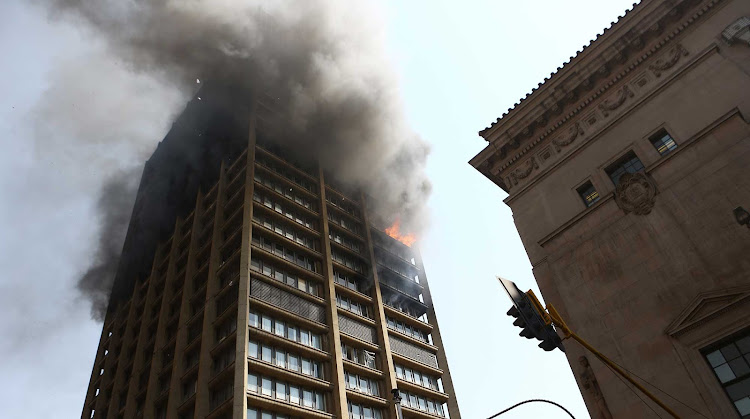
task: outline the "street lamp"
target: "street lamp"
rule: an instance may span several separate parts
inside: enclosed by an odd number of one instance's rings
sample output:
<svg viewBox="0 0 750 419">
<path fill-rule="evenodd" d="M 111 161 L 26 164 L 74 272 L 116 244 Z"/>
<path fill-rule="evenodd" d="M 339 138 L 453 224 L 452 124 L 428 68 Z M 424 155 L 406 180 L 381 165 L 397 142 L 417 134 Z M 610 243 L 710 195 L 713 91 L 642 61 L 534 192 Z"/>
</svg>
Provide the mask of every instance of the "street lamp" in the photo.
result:
<svg viewBox="0 0 750 419">
<path fill-rule="evenodd" d="M 402 397 L 401 399 L 400 393 L 398 389 L 392 389 L 391 392 L 393 396 L 393 400 L 396 407 L 397 415 L 397 419 L 403 419 L 403 414 L 401 404 Z"/>
<path fill-rule="evenodd" d="M 736 220 L 740 225 L 744 225 L 750 228 L 750 213 L 742 207 L 740 206 L 741 207 L 736 207 L 733 211 Z"/>
</svg>

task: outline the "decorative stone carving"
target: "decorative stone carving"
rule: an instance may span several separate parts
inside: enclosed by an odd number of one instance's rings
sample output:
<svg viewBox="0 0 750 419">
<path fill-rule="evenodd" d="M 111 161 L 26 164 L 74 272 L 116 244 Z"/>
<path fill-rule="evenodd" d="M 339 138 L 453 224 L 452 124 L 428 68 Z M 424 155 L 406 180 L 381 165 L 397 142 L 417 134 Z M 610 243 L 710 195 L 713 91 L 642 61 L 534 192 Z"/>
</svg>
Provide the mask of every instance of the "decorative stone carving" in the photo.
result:
<svg viewBox="0 0 750 419">
<path fill-rule="evenodd" d="M 650 213 L 655 204 L 656 186 L 651 179 L 644 172 L 637 172 L 635 173 L 626 173 L 621 176 L 615 192 L 615 200 L 617 204 L 626 214 L 632 212 L 637 215 L 645 215 Z"/>
<path fill-rule="evenodd" d="M 538 155 L 538 157 L 540 161 L 540 163 L 543 163 L 552 158 L 552 151 L 549 147 L 545 147 Z"/>
<path fill-rule="evenodd" d="M 738 41 L 742 42 L 743 40 L 746 44 L 750 45 L 750 17 L 741 17 L 726 28 L 722 33 L 722 35 L 726 41 L 730 43 L 730 44 Z"/>
<path fill-rule="evenodd" d="M 586 392 L 593 400 L 594 404 L 594 409 L 591 411 L 599 414 L 595 416 L 595 419 L 612 419 L 612 415 L 609 409 L 601 389 L 587 358 L 587 357 L 583 355 L 579 357 L 579 362 L 581 369 L 579 373 L 582 387 L 584 388 Z"/>
<path fill-rule="evenodd" d="M 641 50 L 644 46 L 645 45 L 644 43 L 643 36 L 636 36 L 635 38 L 630 41 L 630 46 L 637 50 Z"/>
<path fill-rule="evenodd" d="M 539 168 L 535 157 L 532 157 L 525 162 L 525 167 L 517 169 L 511 173 L 511 177 L 514 185 L 518 185 L 518 179 L 523 179 L 527 177 L 531 174 L 533 170 Z M 524 166 L 524 164 L 520 164 L 520 166 Z"/>
<path fill-rule="evenodd" d="M 596 113 L 595 112 L 583 117 L 589 127 L 593 126 L 597 121 L 598 123 L 598 117 Z"/>
<path fill-rule="evenodd" d="M 574 126 L 570 128 L 567 133 L 559 137 L 552 140 L 552 142 L 555 146 L 556 150 L 559 152 L 561 148 L 566 146 L 572 143 L 578 136 L 583 134 L 584 132 L 579 122 L 575 122 Z"/>
<path fill-rule="evenodd" d="M 613 96 L 599 104 L 599 107 L 606 118 L 610 112 L 618 108 L 625 102 L 628 97 L 634 97 L 632 92 L 627 85 L 624 86 L 616 93 Z"/>
<path fill-rule="evenodd" d="M 662 72 L 674 66 L 679 60 L 681 56 L 686 56 L 690 53 L 679 43 L 678 43 L 663 56 L 648 67 L 653 71 L 656 77 L 661 77 Z"/>
</svg>

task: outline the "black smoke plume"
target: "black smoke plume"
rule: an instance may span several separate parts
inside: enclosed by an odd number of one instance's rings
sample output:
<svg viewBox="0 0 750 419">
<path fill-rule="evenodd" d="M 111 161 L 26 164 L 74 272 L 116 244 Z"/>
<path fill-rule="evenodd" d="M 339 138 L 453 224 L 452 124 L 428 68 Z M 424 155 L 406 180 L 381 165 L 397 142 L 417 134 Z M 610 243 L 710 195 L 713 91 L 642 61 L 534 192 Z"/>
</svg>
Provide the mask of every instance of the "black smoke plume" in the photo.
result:
<svg viewBox="0 0 750 419">
<path fill-rule="evenodd" d="M 94 255 L 88 268 L 78 281 L 77 286 L 82 295 L 91 302 L 91 312 L 94 319 L 103 321 L 109 301 L 109 291 L 112 287 L 117 270 L 120 254 L 130 218 L 136 187 L 137 173 L 121 173 L 106 181 L 102 187 L 97 204 L 97 208 L 100 214 L 99 229 L 99 241 Z"/>
<path fill-rule="evenodd" d="M 289 143 L 311 157 L 319 159 L 324 168 L 342 182 L 361 188 L 372 197 L 377 212 L 392 220 L 398 217 L 403 228 L 419 233 L 424 224 L 423 204 L 431 188 L 423 170 L 429 147 L 405 124 L 396 84 L 384 52 L 381 28 L 371 23 L 370 15 L 378 13 L 371 5 L 360 2 L 309 0 L 267 2 L 236 0 L 193 0 L 189 1 L 133 0 L 37 0 L 50 10 L 53 19 L 72 19 L 103 41 L 108 50 L 133 73 L 149 75 L 177 87 L 187 99 L 196 89 L 196 80 L 232 85 L 251 90 L 273 100 L 279 129 L 272 133 L 276 140 Z M 129 175 L 112 177 L 102 188 L 100 206 L 102 223 L 98 248 L 89 268 L 79 281 L 79 287 L 92 302 L 95 317 L 102 318 L 102 301 L 107 300 L 127 224 L 123 217 L 132 207 L 132 194 L 120 194 L 114 200 L 110 191 L 138 177 Z M 167 103 L 164 111 L 173 115 L 172 103 Z"/>
</svg>

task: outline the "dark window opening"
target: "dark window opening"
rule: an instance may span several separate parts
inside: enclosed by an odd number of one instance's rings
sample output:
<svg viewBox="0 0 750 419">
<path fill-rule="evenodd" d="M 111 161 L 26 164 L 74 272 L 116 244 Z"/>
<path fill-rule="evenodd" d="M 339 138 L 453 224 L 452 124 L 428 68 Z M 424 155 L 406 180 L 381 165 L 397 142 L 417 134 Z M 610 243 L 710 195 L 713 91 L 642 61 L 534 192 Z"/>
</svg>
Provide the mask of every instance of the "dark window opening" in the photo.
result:
<svg viewBox="0 0 750 419">
<path fill-rule="evenodd" d="M 747 329 L 701 351 L 728 396 L 742 418 L 750 418 L 750 329 Z"/>
<path fill-rule="evenodd" d="M 577 191 L 587 208 L 591 206 L 600 199 L 600 196 L 590 181 L 589 181 L 577 188 Z"/>
<path fill-rule="evenodd" d="M 659 153 L 659 154 L 663 156 L 670 153 L 672 151 L 677 148 L 677 145 L 673 138 L 666 130 L 663 129 L 658 132 L 649 138 L 650 141 Z"/>
<path fill-rule="evenodd" d="M 618 185 L 620 178 L 626 173 L 635 173 L 644 170 L 644 166 L 642 163 L 632 150 L 628 152 L 605 170 L 607 174 L 615 185 Z"/>
</svg>

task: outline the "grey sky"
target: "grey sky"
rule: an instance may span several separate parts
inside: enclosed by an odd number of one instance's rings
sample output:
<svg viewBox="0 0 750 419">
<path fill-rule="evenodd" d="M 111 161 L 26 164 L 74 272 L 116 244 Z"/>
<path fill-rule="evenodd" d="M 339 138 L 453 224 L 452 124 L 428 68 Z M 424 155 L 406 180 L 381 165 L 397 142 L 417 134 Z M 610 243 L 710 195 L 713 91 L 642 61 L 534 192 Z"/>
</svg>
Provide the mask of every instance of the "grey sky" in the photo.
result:
<svg viewBox="0 0 750 419">
<path fill-rule="evenodd" d="M 517 282 L 522 289 L 536 288 L 527 258 L 513 224 L 512 215 L 502 201 L 505 194 L 466 163 L 485 145 L 476 132 L 487 126 L 631 6 L 626 1 L 592 1 L 559 2 L 551 1 L 503 2 L 490 1 L 456 2 L 386 2 L 382 12 L 386 45 L 399 81 L 409 124 L 433 147 L 426 167 L 434 188 L 429 203 L 431 226 L 423 240 L 422 249 L 462 413 L 467 418 L 484 418 L 524 398 L 547 398 L 562 403 L 579 418 L 588 416 L 562 353 L 545 353 L 532 342 L 519 337 L 505 313 L 509 303 L 493 276 L 498 274 Z M 139 155 L 118 153 L 117 139 L 72 151 L 60 143 L 47 150 L 36 150 L 30 136 L 52 130 L 70 118 L 88 118 L 88 129 L 106 132 L 111 123 L 120 126 L 125 114 L 134 123 L 128 136 L 152 138 L 151 148 L 161 139 L 183 98 L 148 78 L 129 75 L 128 69 L 107 56 L 94 36 L 67 25 L 49 23 L 45 15 L 18 0 L 5 0 L 0 7 L 0 92 L 0 132 L 3 152 L 0 156 L 0 347 L 0 417 L 76 417 L 80 414 L 101 326 L 89 319 L 89 308 L 77 296 L 73 285 L 94 245 L 96 229 L 94 206 L 97 187 L 113 156 L 136 163 Z M 136 97 L 128 97 L 129 109 L 118 108 L 123 98 L 94 99 L 109 79 L 124 81 Z M 61 89 L 70 99 L 69 108 L 39 109 L 37 99 L 49 89 Z M 553 406 L 527 406 L 502 417 L 563 417 Z M 67 71 L 94 67 L 84 85 L 61 83 Z M 156 102 L 173 104 L 166 109 L 149 106 Z"/>
</svg>

